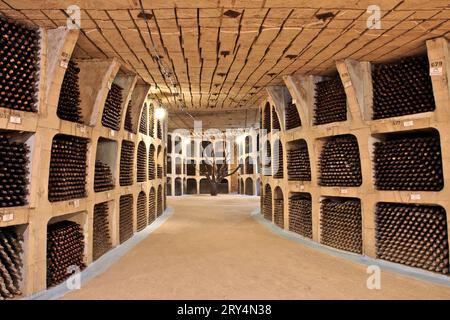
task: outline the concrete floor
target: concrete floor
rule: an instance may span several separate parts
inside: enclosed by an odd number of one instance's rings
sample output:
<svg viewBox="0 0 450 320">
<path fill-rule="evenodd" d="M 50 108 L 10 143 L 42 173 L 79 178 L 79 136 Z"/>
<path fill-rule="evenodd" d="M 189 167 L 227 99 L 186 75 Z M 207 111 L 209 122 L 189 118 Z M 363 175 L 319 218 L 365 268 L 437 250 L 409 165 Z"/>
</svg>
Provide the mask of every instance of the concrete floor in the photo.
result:
<svg viewBox="0 0 450 320">
<path fill-rule="evenodd" d="M 381 281 L 381 290 L 369 290 L 366 286 L 367 275 L 365 266 L 344 259 L 333 257 L 276 235 L 249 215 L 259 206 L 259 198 L 223 195 L 218 197 L 202 196 L 170 197 L 169 203 L 175 210 L 174 215 L 158 229 L 135 247 L 104 273 L 88 282 L 82 289 L 67 294 L 63 299 L 450 299 L 450 287 L 442 286 L 383 271 Z"/>
</svg>

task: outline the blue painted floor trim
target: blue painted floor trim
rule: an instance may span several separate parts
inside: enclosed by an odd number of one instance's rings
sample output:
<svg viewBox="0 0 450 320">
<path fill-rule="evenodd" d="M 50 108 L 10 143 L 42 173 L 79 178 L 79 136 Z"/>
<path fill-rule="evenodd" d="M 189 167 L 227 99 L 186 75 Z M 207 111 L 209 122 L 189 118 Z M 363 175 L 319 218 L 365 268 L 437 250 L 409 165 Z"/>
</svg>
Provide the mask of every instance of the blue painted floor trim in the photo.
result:
<svg viewBox="0 0 450 320">
<path fill-rule="evenodd" d="M 122 244 L 112 249 L 90 265 L 84 270 L 81 273 L 81 287 L 93 278 L 104 272 L 134 247 L 162 225 L 174 212 L 174 208 L 168 207 L 165 212 L 150 225 L 143 230 L 133 235 L 134 236 Z M 22 300 L 55 300 L 63 296 L 71 291 L 71 290 L 67 288 L 65 281 L 59 285 L 24 298 Z"/>
<path fill-rule="evenodd" d="M 405 276 L 446 286 L 450 286 L 450 276 L 443 275 L 422 270 L 382 260 L 376 259 L 366 256 L 347 252 L 329 247 L 326 246 L 299 235 L 293 232 L 282 229 L 265 219 L 260 213 L 260 209 L 257 209 L 252 212 L 252 217 L 266 227 L 272 232 L 289 240 L 294 241 L 303 245 L 332 256 L 346 259 L 361 264 L 369 266 L 370 265 L 374 265 L 379 266 L 382 271 L 394 272 Z"/>
</svg>

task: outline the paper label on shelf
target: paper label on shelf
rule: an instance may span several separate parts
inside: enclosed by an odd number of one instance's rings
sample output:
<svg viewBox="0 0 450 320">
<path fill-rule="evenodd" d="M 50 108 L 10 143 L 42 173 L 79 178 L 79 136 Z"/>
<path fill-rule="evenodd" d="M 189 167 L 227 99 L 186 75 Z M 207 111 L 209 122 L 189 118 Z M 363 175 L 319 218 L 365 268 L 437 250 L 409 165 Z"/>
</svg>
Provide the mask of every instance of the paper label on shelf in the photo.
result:
<svg viewBox="0 0 450 320">
<path fill-rule="evenodd" d="M 129 135 L 130 140 L 131 140 L 135 137 L 134 136 L 131 132 Z"/>
<path fill-rule="evenodd" d="M 110 132 L 110 136 L 113 137 L 115 136 L 115 134 L 114 130 L 111 129 Z"/>
<path fill-rule="evenodd" d="M 111 81 L 108 81 L 107 84 L 108 89 L 110 90 L 112 85 Z"/>
<path fill-rule="evenodd" d="M 352 85 L 351 81 L 346 81 L 348 82 L 344 82 L 344 88 L 348 88 L 348 87 L 352 86 Z"/>
<path fill-rule="evenodd" d="M 443 73 L 443 62 L 441 61 L 430 62 L 430 76 L 441 76 Z"/>
<path fill-rule="evenodd" d="M 78 199 L 76 200 L 74 200 L 73 203 L 72 203 L 75 208 L 78 208 L 80 205 L 80 203 Z"/>
<path fill-rule="evenodd" d="M 341 194 L 347 194 L 348 193 L 348 189 L 344 188 L 341 188 L 340 191 Z"/>
<path fill-rule="evenodd" d="M 61 60 L 60 65 L 61 67 L 67 69 L 68 67 L 68 61 L 66 60 Z"/>
<path fill-rule="evenodd" d="M 304 190 L 305 189 L 304 185 L 300 185 L 300 190 Z"/>
<path fill-rule="evenodd" d="M 17 124 L 21 124 L 21 117 L 19 116 L 15 116 L 11 115 L 9 121 L 11 123 Z"/>
<path fill-rule="evenodd" d="M 107 198 L 109 199 L 111 196 L 110 192 L 107 192 Z"/>
<path fill-rule="evenodd" d="M 410 197 L 411 200 L 419 200 L 421 199 L 421 195 L 419 194 L 411 194 Z"/>
<path fill-rule="evenodd" d="M 70 55 L 68 53 L 64 52 L 61 55 L 61 59 L 60 66 L 67 69 L 68 65 L 70 59 Z"/>
<path fill-rule="evenodd" d="M 408 121 L 404 121 L 403 124 L 404 127 L 409 127 L 414 125 L 414 121 L 412 120 Z"/>
<path fill-rule="evenodd" d="M 14 219 L 14 214 L 12 213 L 8 214 L 2 214 L 1 219 L 3 222 L 7 222 L 15 220 Z"/>
</svg>

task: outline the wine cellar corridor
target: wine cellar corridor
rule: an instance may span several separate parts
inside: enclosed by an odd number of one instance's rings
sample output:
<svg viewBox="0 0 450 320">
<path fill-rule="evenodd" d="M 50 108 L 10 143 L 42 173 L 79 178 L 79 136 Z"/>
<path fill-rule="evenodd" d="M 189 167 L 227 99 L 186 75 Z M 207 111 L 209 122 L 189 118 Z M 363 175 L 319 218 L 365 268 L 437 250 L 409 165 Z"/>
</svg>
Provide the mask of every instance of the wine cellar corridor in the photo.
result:
<svg viewBox="0 0 450 320">
<path fill-rule="evenodd" d="M 444 0 L 424 1 L 394 0 L 366 1 L 240 0 L 102 0 L 92 1 L 0 0 L 0 300 L 76 299 L 450 299 L 450 3 Z M 79 275 L 82 288 L 70 289 Z"/>
</svg>

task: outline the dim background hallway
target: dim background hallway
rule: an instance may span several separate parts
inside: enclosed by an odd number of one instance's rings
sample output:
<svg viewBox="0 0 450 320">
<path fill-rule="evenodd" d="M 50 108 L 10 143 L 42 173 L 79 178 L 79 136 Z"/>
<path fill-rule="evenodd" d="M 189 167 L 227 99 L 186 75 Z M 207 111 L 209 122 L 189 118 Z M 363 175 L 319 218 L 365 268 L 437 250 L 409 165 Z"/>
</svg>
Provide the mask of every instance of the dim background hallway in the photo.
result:
<svg viewBox="0 0 450 320">
<path fill-rule="evenodd" d="M 252 217 L 251 213 L 258 207 L 259 198 L 226 195 L 216 197 L 200 196 L 170 197 L 169 203 L 176 211 L 162 226 L 140 243 L 102 274 L 90 281 L 79 290 L 67 294 L 63 299 L 326 299 L 393 299 L 414 299 L 450 298 L 450 288 L 382 271 L 382 290 L 370 290 L 366 289 L 366 267 L 347 260 L 330 256 L 276 235 Z"/>
</svg>

